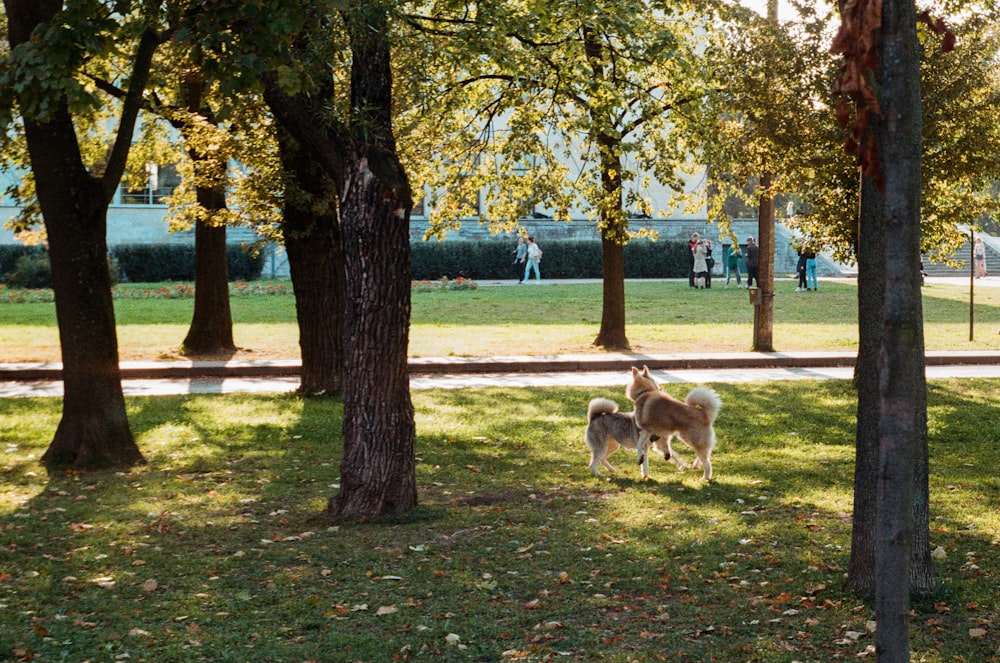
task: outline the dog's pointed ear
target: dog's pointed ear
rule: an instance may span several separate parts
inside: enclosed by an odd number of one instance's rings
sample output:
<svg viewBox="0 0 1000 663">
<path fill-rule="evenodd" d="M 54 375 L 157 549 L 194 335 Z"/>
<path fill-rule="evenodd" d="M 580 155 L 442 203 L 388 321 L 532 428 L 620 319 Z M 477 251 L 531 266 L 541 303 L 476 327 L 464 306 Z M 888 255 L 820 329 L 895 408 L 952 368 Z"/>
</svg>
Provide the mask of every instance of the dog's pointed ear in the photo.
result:
<svg viewBox="0 0 1000 663">
<path fill-rule="evenodd" d="M 633 366 L 631 369 L 632 374 L 633 378 L 637 377 L 639 374 L 639 369 Z"/>
<path fill-rule="evenodd" d="M 644 365 L 643 367 L 642 374 L 645 377 L 649 377 L 650 373 L 648 367 Z"/>
</svg>

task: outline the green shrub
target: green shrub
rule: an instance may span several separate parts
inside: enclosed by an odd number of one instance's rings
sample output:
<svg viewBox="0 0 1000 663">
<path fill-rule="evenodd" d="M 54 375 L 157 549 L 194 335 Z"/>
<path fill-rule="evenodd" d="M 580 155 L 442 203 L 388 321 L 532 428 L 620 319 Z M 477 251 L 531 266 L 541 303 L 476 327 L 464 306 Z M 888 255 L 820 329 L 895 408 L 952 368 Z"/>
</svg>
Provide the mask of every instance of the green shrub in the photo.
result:
<svg viewBox="0 0 1000 663">
<path fill-rule="evenodd" d="M 195 277 L 195 248 L 191 245 L 149 244 L 116 245 L 112 250 L 112 254 L 120 269 L 123 280 L 137 282 L 192 281 Z M 247 281 L 259 279 L 264 265 L 264 256 L 260 254 L 255 256 L 238 244 L 231 244 L 227 246 L 228 279 L 232 281 L 238 280 Z"/>
<path fill-rule="evenodd" d="M 16 261 L 14 271 L 7 274 L 4 281 L 12 288 L 28 288 L 32 289 L 43 288 L 48 288 L 52 287 L 51 268 L 48 253 L 43 251 L 34 251 L 20 256 Z"/>
<path fill-rule="evenodd" d="M 412 279 L 431 281 L 442 278 L 469 278 L 477 280 L 511 279 L 518 273 L 513 264 L 514 242 L 508 239 L 471 240 L 416 242 L 412 244 Z M 689 267 L 686 243 L 682 241 L 637 239 L 626 245 L 624 253 L 626 278 L 687 278 Z M 543 278 L 602 278 L 602 253 L 600 240 L 554 240 L 538 243 L 544 252 L 541 268 Z"/>
<path fill-rule="evenodd" d="M 27 246 L 20 244 L 0 244 L 0 282 L 8 282 L 8 280 L 17 270 L 16 266 L 19 259 L 24 256 L 28 255 L 44 253 L 44 248 L 37 246 Z"/>
</svg>

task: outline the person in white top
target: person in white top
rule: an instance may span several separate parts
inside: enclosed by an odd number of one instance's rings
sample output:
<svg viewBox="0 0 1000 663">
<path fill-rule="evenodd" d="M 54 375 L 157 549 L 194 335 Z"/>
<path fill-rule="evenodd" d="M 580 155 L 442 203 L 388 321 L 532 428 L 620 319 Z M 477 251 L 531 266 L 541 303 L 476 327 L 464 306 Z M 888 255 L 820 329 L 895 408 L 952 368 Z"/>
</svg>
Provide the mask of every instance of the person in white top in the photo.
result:
<svg viewBox="0 0 1000 663">
<path fill-rule="evenodd" d="M 527 256 L 527 260 L 524 275 L 523 282 L 527 283 L 530 277 L 531 271 L 534 270 L 536 280 L 536 284 L 540 283 L 540 271 L 539 266 L 542 256 L 542 251 L 535 241 L 533 236 L 529 235 L 528 239 Z"/>
</svg>

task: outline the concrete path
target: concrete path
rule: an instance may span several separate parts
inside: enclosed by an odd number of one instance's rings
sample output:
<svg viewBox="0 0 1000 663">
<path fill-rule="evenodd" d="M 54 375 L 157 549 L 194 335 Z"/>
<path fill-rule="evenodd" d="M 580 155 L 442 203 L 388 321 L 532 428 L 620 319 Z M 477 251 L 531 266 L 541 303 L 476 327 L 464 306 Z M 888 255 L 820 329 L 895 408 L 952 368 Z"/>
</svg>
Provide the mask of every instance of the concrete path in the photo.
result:
<svg viewBox="0 0 1000 663">
<path fill-rule="evenodd" d="M 686 354 L 661 355 L 607 354 L 458 358 L 454 357 L 410 359 L 411 389 L 483 387 L 568 386 L 625 386 L 629 381 L 629 367 L 647 365 L 661 382 L 726 383 L 783 380 L 851 379 L 855 354 L 844 352 L 757 353 L 748 352 L 704 355 Z M 190 362 L 122 362 L 123 390 L 130 396 L 200 393 L 278 393 L 296 390 L 300 363 L 295 360 L 272 361 Z M 0 398 L 63 395 L 59 364 L 0 364 Z M 1000 378 L 1000 351 L 975 352 L 929 352 L 926 357 L 928 378 Z"/>
</svg>

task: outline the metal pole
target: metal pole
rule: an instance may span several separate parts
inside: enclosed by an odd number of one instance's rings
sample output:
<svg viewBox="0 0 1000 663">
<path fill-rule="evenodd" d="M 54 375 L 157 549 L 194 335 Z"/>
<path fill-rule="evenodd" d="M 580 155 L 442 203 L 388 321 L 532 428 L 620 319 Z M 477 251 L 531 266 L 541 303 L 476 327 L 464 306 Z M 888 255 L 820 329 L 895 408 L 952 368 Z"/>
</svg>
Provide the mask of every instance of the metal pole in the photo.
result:
<svg viewBox="0 0 1000 663">
<path fill-rule="evenodd" d="M 974 337 L 974 285 L 976 268 L 975 261 L 975 233 L 974 229 L 970 228 L 970 292 L 969 301 L 970 305 L 969 312 L 969 341 L 973 343 Z"/>
</svg>

